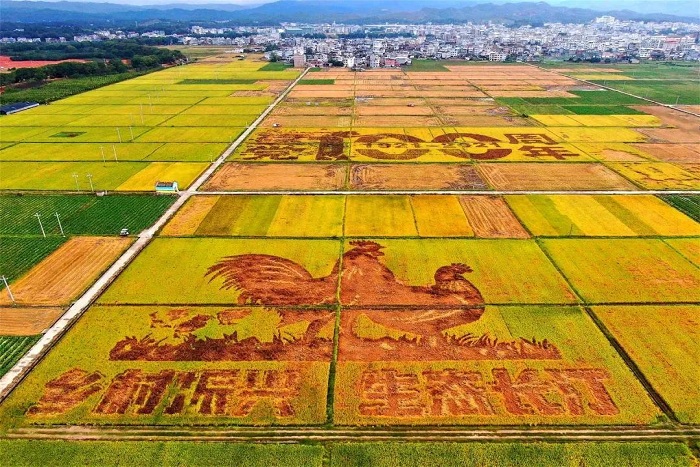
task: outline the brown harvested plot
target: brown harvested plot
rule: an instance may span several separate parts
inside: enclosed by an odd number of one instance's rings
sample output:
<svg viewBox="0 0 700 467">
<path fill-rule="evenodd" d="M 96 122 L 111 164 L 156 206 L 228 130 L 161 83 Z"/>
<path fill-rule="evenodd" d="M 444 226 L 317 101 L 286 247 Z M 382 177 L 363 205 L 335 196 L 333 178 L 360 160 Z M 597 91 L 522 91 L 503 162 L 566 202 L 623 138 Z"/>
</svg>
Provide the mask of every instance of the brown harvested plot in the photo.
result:
<svg viewBox="0 0 700 467">
<path fill-rule="evenodd" d="M 661 161 L 670 162 L 688 162 L 688 163 L 700 161 L 700 152 L 697 147 L 690 144 L 633 144 L 634 147 L 647 153 Z"/>
<path fill-rule="evenodd" d="M 439 98 L 425 99 L 429 104 L 435 106 L 493 106 L 495 102 L 492 98 L 485 97 L 481 98 L 457 98 L 447 99 Z"/>
<path fill-rule="evenodd" d="M 602 165 L 593 163 L 514 163 L 486 163 L 478 164 L 478 168 L 481 173 L 494 189 L 505 190 L 632 190 L 637 189 L 634 185 L 617 174 Z"/>
<path fill-rule="evenodd" d="M 64 312 L 63 308 L 56 307 L 44 308 L 29 307 L 25 308 L 9 307 L 0 307 L 0 335 L 7 336 L 28 336 L 40 334 L 54 323 Z"/>
<path fill-rule="evenodd" d="M 437 126 L 442 126 L 443 124 L 439 118 L 435 116 L 380 116 L 357 116 L 355 119 L 354 126 L 359 127 L 414 127 Z"/>
<path fill-rule="evenodd" d="M 24 276 L 12 284 L 12 291 L 17 303 L 31 305 L 58 305 L 67 304 L 95 280 L 101 272 L 107 268 L 131 243 L 131 239 L 118 237 L 74 237 L 32 269 Z M 10 304 L 11 300 L 4 290 L 0 295 L 0 304 Z"/>
<path fill-rule="evenodd" d="M 504 115 L 510 115 L 511 111 L 506 107 L 485 106 L 481 105 L 477 106 L 471 105 L 443 105 L 441 106 L 436 106 L 435 111 L 438 115 L 447 116 L 454 116 L 467 115 L 471 116 L 476 115 L 487 115 L 491 116 Z"/>
<path fill-rule="evenodd" d="M 449 115 L 440 115 L 445 125 L 450 125 L 476 127 L 507 127 L 532 126 L 532 122 L 525 118 L 509 116 L 501 116 Z"/>
<path fill-rule="evenodd" d="M 366 99 L 357 99 L 355 103 L 356 107 L 358 108 L 366 106 L 407 106 L 411 104 L 418 106 L 419 105 L 423 105 L 425 101 L 421 98 L 413 98 L 415 99 L 407 98 L 370 98 Z"/>
<path fill-rule="evenodd" d="M 459 196 L 459 201 L 462 206 L 476 237 L 493 238 L 529 238 L 529 235 L 517 219 L 503 198 L 495 196 L 464 196 Z"/>
<path fill-rule="evenodd" d="M 184 207 L 179 210 L 175 216 L 161 231 L 161 235 L 168 236 L 193 235 L 196 231 L 198 227 L 208 214 L 209 212 L 218 201 L 221 196 L 197 196 L 190 199 Z"/>
<path fill-rule="evenodd" d="M 663 125 L 697 133 L 700 128 L 700 118 L 662 106 L 633 106 L 633 108 L 646 114 L 653 115 L 659 118 Z"/>
<path fill-rule="evenodd" d="M 579 96 L 563 91 L 559 91 L 555 90 L 551 91 L 518 91 L 496 90 L 488 90 L 487 93 L 491 96 L 505 98 L 503 97 L 526 98 L 576 98 Z"/>
<path fill-rule="evenodd" d="M 342 188 L 345 182 L 346 167 L 342 165 L 330 164 L 258 164 L 226 163 L 206 184 L 203 189 L 207 191 L 246 190 L 336 190 Z"/>
<path fill-rule="evenodd" d="M 650 142 L 688 143 L 700 143 L 700 132 L 696 131 L 694 132 L 678 128 L 640 128 L 636 130 L 651 138 Z"/>
<path fill-rule="evenodd" d="M 385 105 L 381 106 L 370 106 L 358 107 L 356 110 L 356 115 L 361 116 L 385 116 L 408 115 L 433 115 L 433 110 L 426 105 L 415 105 L 411 106 L 407 105 L 403 106 L 396 106 Z"/>
<path fill-rule="evenodd" d="M 318 106 L 295 105 L 293 106 L 277 106 L 270 116 L 313 116 L 317 115 L 330 116 L 352 115 L 352 107 L 326 106 L 328 105 Z"/>
<path fill-rule="evenodd" d="M 289 116 L 273 115 L 266 119 L 260 126 L 269 128 L 278 125 L 284 127 L 349 127 L 353 121 L 351 115 L 322 115 L 300 116 Z"/>
<path fill-rule="evenodd" d="M 350 170 L 350 187 L 354 189 L 379 190 L 478 190 L 487 189 L 486 185 L 480 177 L 474 166 L 462 164 L 426 164 L 417 165 L 411 164 L 357 164 L 352 166 Z"/>
<path fill-rule="evenodd" d="M 337 98 L 344 98 L 353 97 L 353 91 L 307 91 L 302 88 L 296 88 L 290 92 L 289 96 L 295 98 L 314 99 Z"/>
</svg>

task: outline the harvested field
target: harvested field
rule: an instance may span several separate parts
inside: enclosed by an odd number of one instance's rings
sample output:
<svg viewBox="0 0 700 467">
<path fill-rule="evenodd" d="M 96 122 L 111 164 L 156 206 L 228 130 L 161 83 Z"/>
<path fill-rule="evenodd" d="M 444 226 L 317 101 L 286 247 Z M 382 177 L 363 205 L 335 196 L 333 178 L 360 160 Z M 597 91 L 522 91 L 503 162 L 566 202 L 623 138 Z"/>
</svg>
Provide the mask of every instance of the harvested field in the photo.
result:
<svg viewBox="0 0 700 467">
<path fill-rule="evenodd" d="M 700 365 L 700 306 L 595 306 L 592 310 L 622 345 L 650 382 L 670 406 L 681 422 L 696 424 L 700 422 L 700 402 L 697 397 L 697 369 Z"/>
<path fill-rule="evenodd" d="M 287 128 L 302 127 L 348 127 L 352 124 L 352 119 L 350 115 L 306 115 L 302 116 L 284 115 L 271 115 L 261 124 L 260 128 L 268 128 L 277 125 Z"/>
<path fill-rule="evenodd" d="M 438 127 L 444 125 L 439 117 L 427 115 L 423 116 L 417 115 L 399 115 L 395 116 L 369 115 L 360 115 L 355 117 L 354 124 L 355 127 L 415 127 L 430 127 L 428 126 Z"/>
<path fill-rule="evenodd" d="M 652 156 L 660 161 L 667 162 L 672 162 L 691 163 L 700 161 L 700 151 L 697 147 L 697 145 L 687 144 L 635 144 L 634 147 Z"/>
<path fill-rule="evenodd" d="M 529 126 L 533 123 L 525 118 L 510 116 L 499 116 L 485 115 L 481 116 L 473 115 L 441 115 L 441 119 L 445 125 L 469 126 L 476 127 L 482 126 L 485 127 L 524 127 Z"/>
<path fill-rule="evenodd" d="M 49 307 L 45 308 L 35 307 L 0 307 L 0 315 L 2 318 L 0 321 L 0 336 L 31 336 L 41 334 L 48 328 L 64 313 L 64 309 L 59 307 Z"/>
<path fill-rule="evenodd" d="M 700 132 L 696 131 L 690 131 L 678 128 L 643 128 L 638 130 L 639 132 L 648 137 L 647 140 L 652 143 L 700 143 Z"/>
<path fill-rule="evenodd" d="M 408 116 L 413 115 L 417 116 L 421 115 L 426 116 L 433 116 L 433 110 L 427 105 L 398 106 L 384 105 L 375 105 L 373 106 L 362 106 L 357 108 L 356 115 L 361 116 Z"/>
<path fill-rule="evenodd" d="M 225 163 L 202 188 L 206 191 L 265 190 L 336 190 L 344 187 L 347 168 L 343 165 L 323 164 L 257 164 Z"/>
<path fill-rule="evenodd" d="M 508 97 L 531 98 L 575 98 L 578 97 L 574 94 L 569 93 L 565 91 L 545 91 L 529 90 L 531 91 L 523 90 L 486 90 L 486 92 L 489 96 L 497 98 Z"/>
<path fill-rule="evenodd" d="M 459 116 L 464 115 L 466 116 L 481 115 L 493 116 L 498 115 L 511 115 L 512 113 L 508 107 L 499 107 L 484 105 L 454 105 L 456 103 L 452 103 L 453 105 L 443 105 L 435 107 L 435 111 L 438 115 L 445 116 Z"/>
<path fill-rule="evenodd" d="M 514 162 L 509 164 L 493 163 L 482 163 L 477 165 L 478 170 L 494 189 L 504 190 L 635 190 L 635 186 L 603 165 L 584 163 L 577 164 L 545 163 L 520 163 Z"/>
<path fill-rule="evenodd" d="M 476 236 L 486 238 L 527 238 L 530 236 L 523 227 L 505 202 L 503 198 L 494 196 L 471 196 L 463 195 L 459 197 L 460 203 Z"/>
<path fill-rule="evenodd" d="M 664 126 L 676 128 L 698 134 L 700 127 L 700 118 L 681 112 L 672 109 L 668 107 L 660 106 L 633 106 L 633 108 L 646 114 L 653 115 L 660 119 Z"/>
<path fill-rule="evenodd" d="M 300 105 L 290 106 L 286 106 L 281 104 L 271 113 L 269 119 L 279 116 L 347 116 L 352 115 L 352 108 L 350 107 L 331 106 L 327 105 L 311 106 L 304 106 Z"/>
<path fill-rule="evenodd" d="M 89 286 L 128 246 L 132 240 L 128 238 L 114 237 L 74 237 L 67 242 L 18 280 L 13 282 L 12 287 L 13 294 L 18 304 L 31 305 L 62 305 L 67 304 Z M 0 304 L 7 305 L 12 303 L 6 290 L 0 293 Z"/>
<path fill-rule="evenodd" d="M 374 190 L 480 190 L 488 188 L 473 165 L 459 164 L 446 165 L 440 164 L 422 164 L 418 165 L 410 164 L 353 164 L 350 168 L 349 185 L 351 189 Z"/>
</svg>

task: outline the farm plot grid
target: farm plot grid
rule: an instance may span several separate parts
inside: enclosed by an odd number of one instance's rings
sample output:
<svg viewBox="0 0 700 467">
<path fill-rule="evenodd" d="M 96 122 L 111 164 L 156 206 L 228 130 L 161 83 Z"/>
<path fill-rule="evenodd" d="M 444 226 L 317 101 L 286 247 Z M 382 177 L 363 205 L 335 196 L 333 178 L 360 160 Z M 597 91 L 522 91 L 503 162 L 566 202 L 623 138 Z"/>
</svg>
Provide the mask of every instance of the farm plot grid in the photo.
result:
<svg viewBox="0 0 700 467">
<path fill-rule="evenodd" d="M 700 408 L 692 375 L 699 350 L 693 331 L 700 294 L 700 226 L 692 125 L 671 112 L 589 86 L 562 75 L 527 66 L 448 66 L 442 71 L 325 71 L 308 74 L 189 200 L 0 406 L 0 426 L 5 433 L 33 433 L 75 425 L 97 430 L 117 426 L 126 433 L 145 427 L 282 428 L 301 435 L 303 427 L 341 430 L 448 426 L 456 430 L 502 427 L 690 429 Z M 206 77 L 181 85 L 211 87 L 215 77 Z M 663 196 L 646 190 L 685 190 L 688 194 Z M 691 132 L 681 141 L 662 140 L 679 132 Z M 675 329 L 665 334 L 661 324 L 666 316 Z M 220 95 L 200 104 L 216 107 Z M 415 192 L 411 194 L 380 193 L 389 190 Z"/>
<path fill-rule="evenodd" d="M 500 66 L 468 67 L 451 66 L 444 72 L 387 71 L 354 72 L 329 70 L 309 74 L 235 152 L 204 188 L 211 191 L 302 190 L 500 190 L 592 190 L 697 190 L 700 153 L 696 150 L 697 118 L 622 94 L 589 85 L 563 75 L 529 66 Z M 278 167 L 258 162 L 277 162 Z M 309 167 L 293 167 L 300 162 Z"/>
<path fill-rule="evenodd" d="M 197 176 L 235 140 L 297 75 L 297 70 L 263 71 L 264 62 L 253 57 L 240 61 L 207 59 L 191 65 L 174 67 L 97 89 L 1 119 L 0 190 L 121 191 L 153 191 L 156 181 L 177 181 L 180 188 L 187 188 Z"/>
</svg>

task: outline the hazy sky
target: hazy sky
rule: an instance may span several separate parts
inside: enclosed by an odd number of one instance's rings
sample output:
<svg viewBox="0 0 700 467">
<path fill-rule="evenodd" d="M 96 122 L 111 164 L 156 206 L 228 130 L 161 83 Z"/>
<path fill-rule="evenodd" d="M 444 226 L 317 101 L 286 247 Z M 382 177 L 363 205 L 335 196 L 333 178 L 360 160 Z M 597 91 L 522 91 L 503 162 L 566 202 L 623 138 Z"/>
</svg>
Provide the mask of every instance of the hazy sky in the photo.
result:
<svg viewBox="0 0 700 467">
<path fill-rule="evenodd" d="M 626 8 L 644 12 L 677 8 L 685 8 L 689 5 L 697 5 L 697 0 L 665 0 L 661 2 L 657 0 L 468 0 L 466 4 L 483 3 L 501 3 L 544 1 L 552 5 L 590 8 L 600 10 L 612 10 L 620 8 Z M 96 3 L 113 3 L 135 5 L 173 4 L 173 3 L 190 4 L 213 4 L 260 5 L 278 0 L 67 0 L 72 1 Z M 460 0 L 437 0 L 435 7 L 441 7 L 440 3 L 460 4 Z M 430 5 L 432 0 L 407 0 L 407 3 L 419 3 L 423 5 Z M 44 1 L 56 2 L 65 0 L 37 0 Z M 667 8 L 657 8 L 662 2 Z M 377 4 L 381 4 L 382 0 L 376 0 Z M 685 11 L 673 12 L 676 13 L 688 13 Z M 350 2 L 353 0 L 345 0 Z"/>
</svg>

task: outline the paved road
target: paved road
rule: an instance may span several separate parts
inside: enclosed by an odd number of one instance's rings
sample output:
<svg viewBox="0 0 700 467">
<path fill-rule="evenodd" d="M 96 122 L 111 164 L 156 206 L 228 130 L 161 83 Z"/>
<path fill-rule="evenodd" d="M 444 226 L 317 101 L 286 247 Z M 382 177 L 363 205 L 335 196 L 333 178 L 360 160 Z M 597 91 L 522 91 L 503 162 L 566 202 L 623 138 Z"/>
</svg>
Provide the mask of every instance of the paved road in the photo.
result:
<svg viewBox="0 0 700 467">
<path fill-rule="evenodd" d="M 321 195 L 337 195 L 341 194 L 354 195 L 477 195 L 553 195 L 700 195 L 700 190 L 579 190 L 570 191 L 562 190 L 525 190 L 521 191 L 513 190 L 393 190 L 382 191 L 378 190 L 322 190 L 316 191 L 280 190 L 278 191 L 214 191 L 193 193 L 197 195 Z"/>
</svg>

